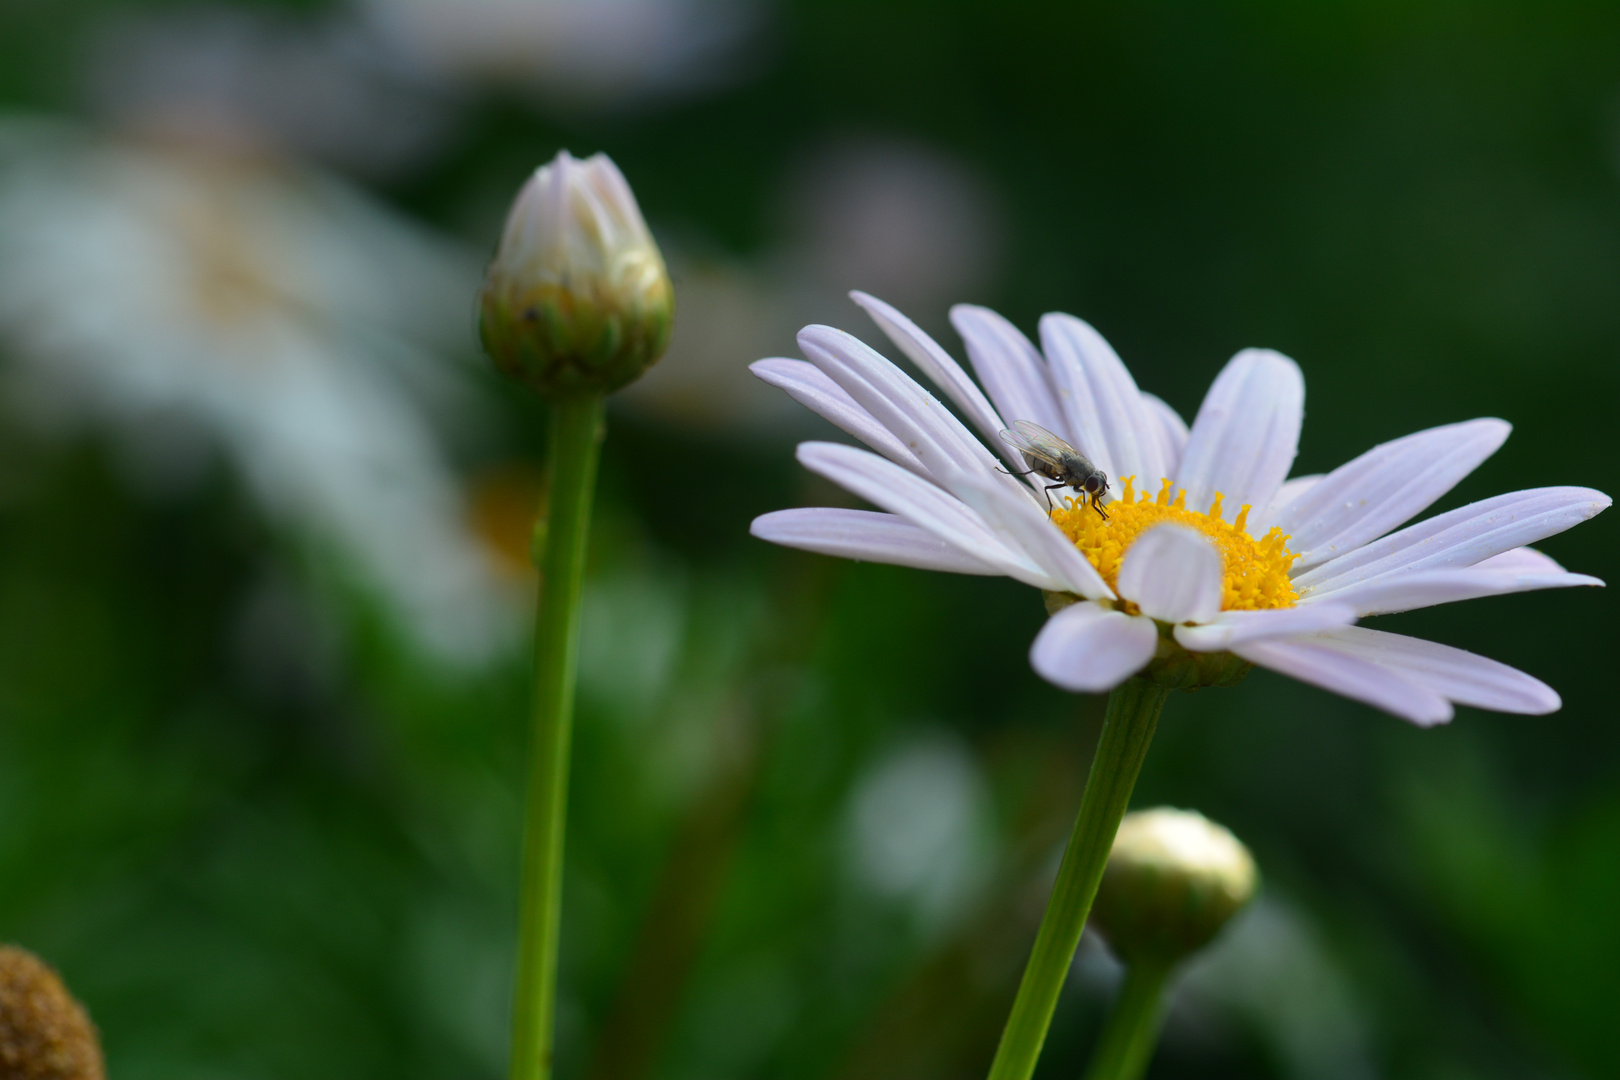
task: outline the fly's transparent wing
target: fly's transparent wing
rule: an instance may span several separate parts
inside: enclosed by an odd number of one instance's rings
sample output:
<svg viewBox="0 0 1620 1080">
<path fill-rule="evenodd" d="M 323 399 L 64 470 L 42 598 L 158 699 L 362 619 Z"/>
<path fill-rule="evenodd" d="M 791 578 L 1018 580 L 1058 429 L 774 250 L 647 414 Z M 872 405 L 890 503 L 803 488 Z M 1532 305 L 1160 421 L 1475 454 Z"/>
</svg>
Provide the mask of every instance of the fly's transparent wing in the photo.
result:
<svg viewBox="0 0 1620 1080">
<path fill-rule="evenodd" d="M 1001 430 L 1000 435 L 1002 439 L 1022 452 L 1060 469 L 1071 466 L 1075 459 L 1085 460 L 1084 456 L 1064 440 L 1041 426 L 1027 420 L 1016 420 L 1011 429 Z"/>
</svg>

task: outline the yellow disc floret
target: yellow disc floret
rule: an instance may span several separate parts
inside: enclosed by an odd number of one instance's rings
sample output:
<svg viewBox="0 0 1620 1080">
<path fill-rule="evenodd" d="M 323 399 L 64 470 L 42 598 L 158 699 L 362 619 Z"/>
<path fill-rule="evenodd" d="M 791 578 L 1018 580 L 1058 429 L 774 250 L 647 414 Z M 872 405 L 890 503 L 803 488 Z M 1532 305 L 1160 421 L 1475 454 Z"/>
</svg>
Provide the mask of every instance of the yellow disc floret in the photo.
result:
<svg viewBox="0 0 1620 1080">
<path fill-rule="evenodd" d="M 1134 491 L 1134 477 L 1124 477 L 1122 498 L 1107 505 L 1106 521 L 1082 500 L 1062 499 L 1063 506 L 1055 509 L 1050 518 L 1070 537 L 1111 588 L 1117 588 L 1117 577 L 1126 552 L 1140 535 L 1156 525 L 1170 522 L 1191 527 L 1211 538 L 1220 553 L 1224 572 L 1222 610 L 1256 610 L 1293 607 L 1298 599 L 1287 573 L 1298 556 L 1286 549 L 1287 536 L 1275 525 L 1258 541 L 1245 531 L 1250 505 L 1244 505 L 1231 524 L 1222 519 L 1222 497 L 1218 492 L 1206 513 L 1185 509 L 1185 490 L 1171 496 L 1171 480 L 1163 479 L 1156 497 Z"/>
</svg>

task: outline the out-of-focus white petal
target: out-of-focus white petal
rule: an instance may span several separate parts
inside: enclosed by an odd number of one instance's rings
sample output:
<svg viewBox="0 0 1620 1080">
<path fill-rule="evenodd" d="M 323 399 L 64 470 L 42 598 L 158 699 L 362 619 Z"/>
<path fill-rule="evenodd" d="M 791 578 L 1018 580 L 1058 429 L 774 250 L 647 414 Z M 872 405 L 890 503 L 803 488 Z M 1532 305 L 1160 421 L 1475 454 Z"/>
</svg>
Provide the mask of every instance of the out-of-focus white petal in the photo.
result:
<svg viewBox="0 0 1620 1080">
<path fill-rule="evenodd" d="M 1046 572 L 1020 552 L 1004 545 L 975 513 L 950 494 L 876 454 L 847 445 L 811 442 L 799 445 L 797 456 L 803 465 L 883 509 L 901 516 L 963 553 L 1037 588 L 1064 591 L 1069 586 Z"/>
<path fill-rule="evenodd" d="M 1279 512 L 1272 522 L 1292 537 L 1288 547 L 1302 556 L 1294 568 L 1298 572 L 1360 547 L 1422 512 L 1499 448 L 1512 430 L 1506 421 L 1486 418 L 1429 429 L 1375 447 L 1335 470 Z"/>
<path fill-rule="evenodd" d="M 1324 594 L 1327 603 L 1352 605 L 1359 616 L 1393 613 L 1482 597 L 1545 589 L 1604 585 L 1603 581 L 1594 577 L 1562 571 L 1528 571 L 1514 568 L 1512 564 L 1493 566 L 1494 557 L 1472 567 L 1388 574 Z M 1313 606 L 1308 599 L 1305 606 Z"/>
<path fill-rule="evenodd" d="M 1179 644 L 1192 651 L 1222 651 L 1247 642 L 1312 634 L 1349 625 L 1356 620 L 1356 612 L 1349 605 L 1324 603 L 1281 609 L 1254 611 L 1225 611 L 1203 626 L 1176 626 L 1174 635 Z"/>
<path fill-rule="evenodd" d="M 1118 575 L 1119 595 L 1134 601 L 1145 615 L 1168 623 L 1205 622 L 1220 612 L 1223 575 L 1221 556 L 1209 539 L 1194 529 L 1172 524 L 1156 525 L 1134 541 L 1126 553 Z"/>
<path fill-rule="evenodd" d="M 769 542 L 831 556 L 970 575 L 1001 575 L 1001 571 L 972 557 L 917 526 L 893 514 L 841 508 L 802 508 L 771 512 L 753 520 L 751 534 Z"/>
<path fill-rule="evenodd" d="M 1030 420 L 1070 440 L 1074 438 L 1060 409 L 1045 360 L 1026 336 L 1003 317 L 988 308 L 959 304 L 950 309 L 951 322 L 963 339 L 974 370 L 1000 415 L 1009 425 L 1016 420 Z"/>
<path fill-rule="evenodd" d="M 961 471 L 993 471 L 1000 462 L 936 398 L 894 365 L 857 338 L 835 328 L 812 325 L 801 330 L 797 339 L 807 358 L 833 380 L 881 424 L 890 430 L 921 462 L 934 478 L 944 483 L 948 476 Z"/>
<path fill-rule="evenodd" d="M 1389 574 L 1468 567 L 1496 555 L 1558 533 L 1596 515 L 1611 505 L 1610 497 L 1592 489 L 1573 487 L 1549 487 L 1505 494 L 1465 506 L 1418 523 L 1309 570 L 1293 579 L 1296 589 L 1319 599 L 1334 591 Z"/>
<path fill-rule="evenodd" d="M 751 364 L 750 369 L 758 378 L 787 392 L 793 399 L 893 461 L 924 477 L 928 475 L 920 461 L 886 428 L 881 425 L 845 391 L 823 372 L 807 361 L 769 357 Z"/>
<path fill-rule="evenodd" d="M 1344 656 L 1375 664 L 1393 671 L 1457 703 L 1500 712 L 1540 715 L 1555 711 L 1562 705 L 1558 694 L 1541 681 L 1504 664 L 1465 651 L 1426 640 L 1359 627 L 1348 627 L 1319 636 L 1318 643 Z"/>
<path fill-rule="evenodd" d="M 1202 511 L 1208 507 L 1218 491 L 1230 513 L 1247 504 L 1260 511 L 1269 505 L 1286 477 L 1296 454 L 1303 415 L 1304 381 L 1296 362 L 1272 350 L 1246 349 L 1231 359 L 1212 385 L 1193 424 L 1175 480 L 1186 492 L 1186 507 Z"/>
<path fill-rule="evenodd" d="M 1372 661 L 1347 654 L 1319 635 L 1311 638 L 1255 641 L 1234 646 L 1231 651 L 1245 660 L 1352 699 L 1363 702 L 1424 727 L 1433 726 L 1451 720 L 1454 711 L 1445 697 L 1414 680 Z"/>
<path fill-rule="evenodd" d="M 1188 425 L 1176 410 L 1157 396 L 1145 392 L 1141 395 L 1149 410 L 1158 422 L 1161 452 L 1161 463 L 1164 470 L 1164 477 L 1173 477 L 1177 470 L 1189 435 Z M 1151 485 L 1163 477 L 1138 477 L 1138 486 Z"/>
<path fill-rule="evenodd" d="M 1052 523 L 1046 514 L 1018 492 L 988 479 L 963 475 L 956 478 L 955 493 L 971 507 L 1009 549 L 1021 552 L 1054 579 L 1062 583 L 1062 590 L 1092 599 L 1114 599 L 1114 593 L 1068 537 Z"/>
<path fill-rule="evenodd" d="M 1096 330 L 1082 320 L 1066 314 L 1050 312 L 1040 320 L 1040 334 L 1058 396 L 1076 438 L 1075 445 L 1111 478 L 1127 475 L 1156 478 L 1167 474 L 1160 450 L 1160 421 L 1145 402 L 1133 378 L 1114 350 Z"/>
<path fill-rule="evenodd" d="M 979 429 L 992 448 L 1002 451 L 1007 460 L 1016 465 L 1021 464 L 1018 456 L 999 442 L 999 433 L 1006 425 L 979 388 L 946 351 L 902 313 L 883 301 L 857 290 L 850 293 L 851 298 L 861 306 L 893 343 L 948 396 Z"/>
<path fill-rule="evenodd" d="M 1146 666 L 1157 648 L 1157 630 L 1152 619 L 1111 611 L 1089 602 L 1078 602 L 1052 615 L 1035 639 L 1029 654 L 1033 668 L 1044 678 L 1065 690 L 1093 693 L 1108 691 Z"/>
</svg>

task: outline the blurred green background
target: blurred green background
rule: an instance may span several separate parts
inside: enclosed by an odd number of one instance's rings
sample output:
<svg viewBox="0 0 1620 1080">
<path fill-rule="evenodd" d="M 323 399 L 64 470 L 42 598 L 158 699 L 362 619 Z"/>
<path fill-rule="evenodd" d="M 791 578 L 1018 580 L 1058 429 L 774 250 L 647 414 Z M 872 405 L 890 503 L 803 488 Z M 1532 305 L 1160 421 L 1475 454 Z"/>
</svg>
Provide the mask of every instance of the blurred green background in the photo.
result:
<svg viewBox="0 0 1620 1080">
<path fill-rule="evenodd" d="M 797 326 L 826 320 L 877 341 L 844 289 L 883 295 L 959 351 L 944 314 L 958 300 L 992 304 L 1028 331 L 1048 309 L 1080 314 L 1111 339 L 1140 381 L 1190 417 L 1219 365 L 1241 346 L 1278 347 L 1305 368 L 1308 417 L 1296 473 L 1321 472 L 1386 438 L 1483 414 L 1514 422 L 1510 443 L 1441 506 L 1547 482 L 1617 488 L 1620 336 L 1620 8 L 1610 3 L 864 3 L 659 0 L 175 4 L 8 0 L 0 5 L 0 933 L 56 963 L 98 1021 L 118 1080 L 502 1076 L 526 697 L 526 529 L 538 503 L 544 411 L 489 377 L 473 348 L 471 290 L 526 172 L 564 147 L 617 160 L 669 256 L 680 305 L 672 353 L 612 414 L 589 577 L 565 912 L 558 1074 L 564 1077 L 968 1078 L 986 1068 L 1078 797 L 1101 706 L 1041 683 L 1024 659 L 1043 607 L 1022 585 L 825 560 L 752 541 L 754 514 L 844 498 L 794 465 L 792 443 L 827 432 L 744 372 L 755 357 L 793 354 Z M 1431 732 L 1261 671 L 1235 689 L 1173 698 L 1135 800 L 1199 808 L 1248 841 L 1267 878 L 1264 898 L 1189 975 L 1171 1013 L 1153 1077 L 1596 1077 L 1620 1074 L 1611 1007 L 1620 990 L 1620 728 L 1614 723 L 1614 598 L 1579 590 L 1490 599 L 1378 621 L 1520 665 L 1564 694 L 1563 711 L 1536 719 L 1474 712 Z M 1055 1021 L 1040 1076 L 1077 1075 L 1119 971 L 1088 938 Z M 1610 514 L 1543 547 L 1572 570 L 1620 576 Z"/>
</svg>

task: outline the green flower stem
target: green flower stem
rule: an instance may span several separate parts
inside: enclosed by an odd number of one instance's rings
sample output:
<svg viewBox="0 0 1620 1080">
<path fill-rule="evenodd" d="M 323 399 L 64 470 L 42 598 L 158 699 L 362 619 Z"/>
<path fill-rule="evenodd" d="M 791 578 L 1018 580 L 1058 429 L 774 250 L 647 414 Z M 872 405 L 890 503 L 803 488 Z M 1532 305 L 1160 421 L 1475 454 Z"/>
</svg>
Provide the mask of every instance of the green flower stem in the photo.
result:
<svg viewBox="0 0 1620 1080">
<path fill-rule="evenodd" d="M 1123 986 L 1105 1026 L 1086 1075 L 1086 1080 L 1138 1080 L 1145 1072 L 1154 1050 L 1162 1017 L 1166 985 L 1171 971 L 1171 964 L 1139 961 L 1128 966 Z"/>
<path fill-rule="evenodd" d="M 520 922 L 516 968 L 510 1077 L 514 1080 L 549 1080 L 552 1064 L 562 877 L 572 721 L 577 663 L 582 577 L 604 418 L 605 396 L 597 394 L 557 399 L 554 403 L 550 436 L 550 496 L 541 558 L 534 659 L 533 729 L 521 874 Z"/>
<path fill-rule="evenodd" d="M 989 1075 L 991 1080 L 1028 1080 L 1032 1077 L 1060 991 L 1070 966 L 1116 834 L 1156 728 L 1168 690 L 1143 678 L 1133 678 L 1112 691 L 1081 806 L 1027 965 Z"/>
</svg>

